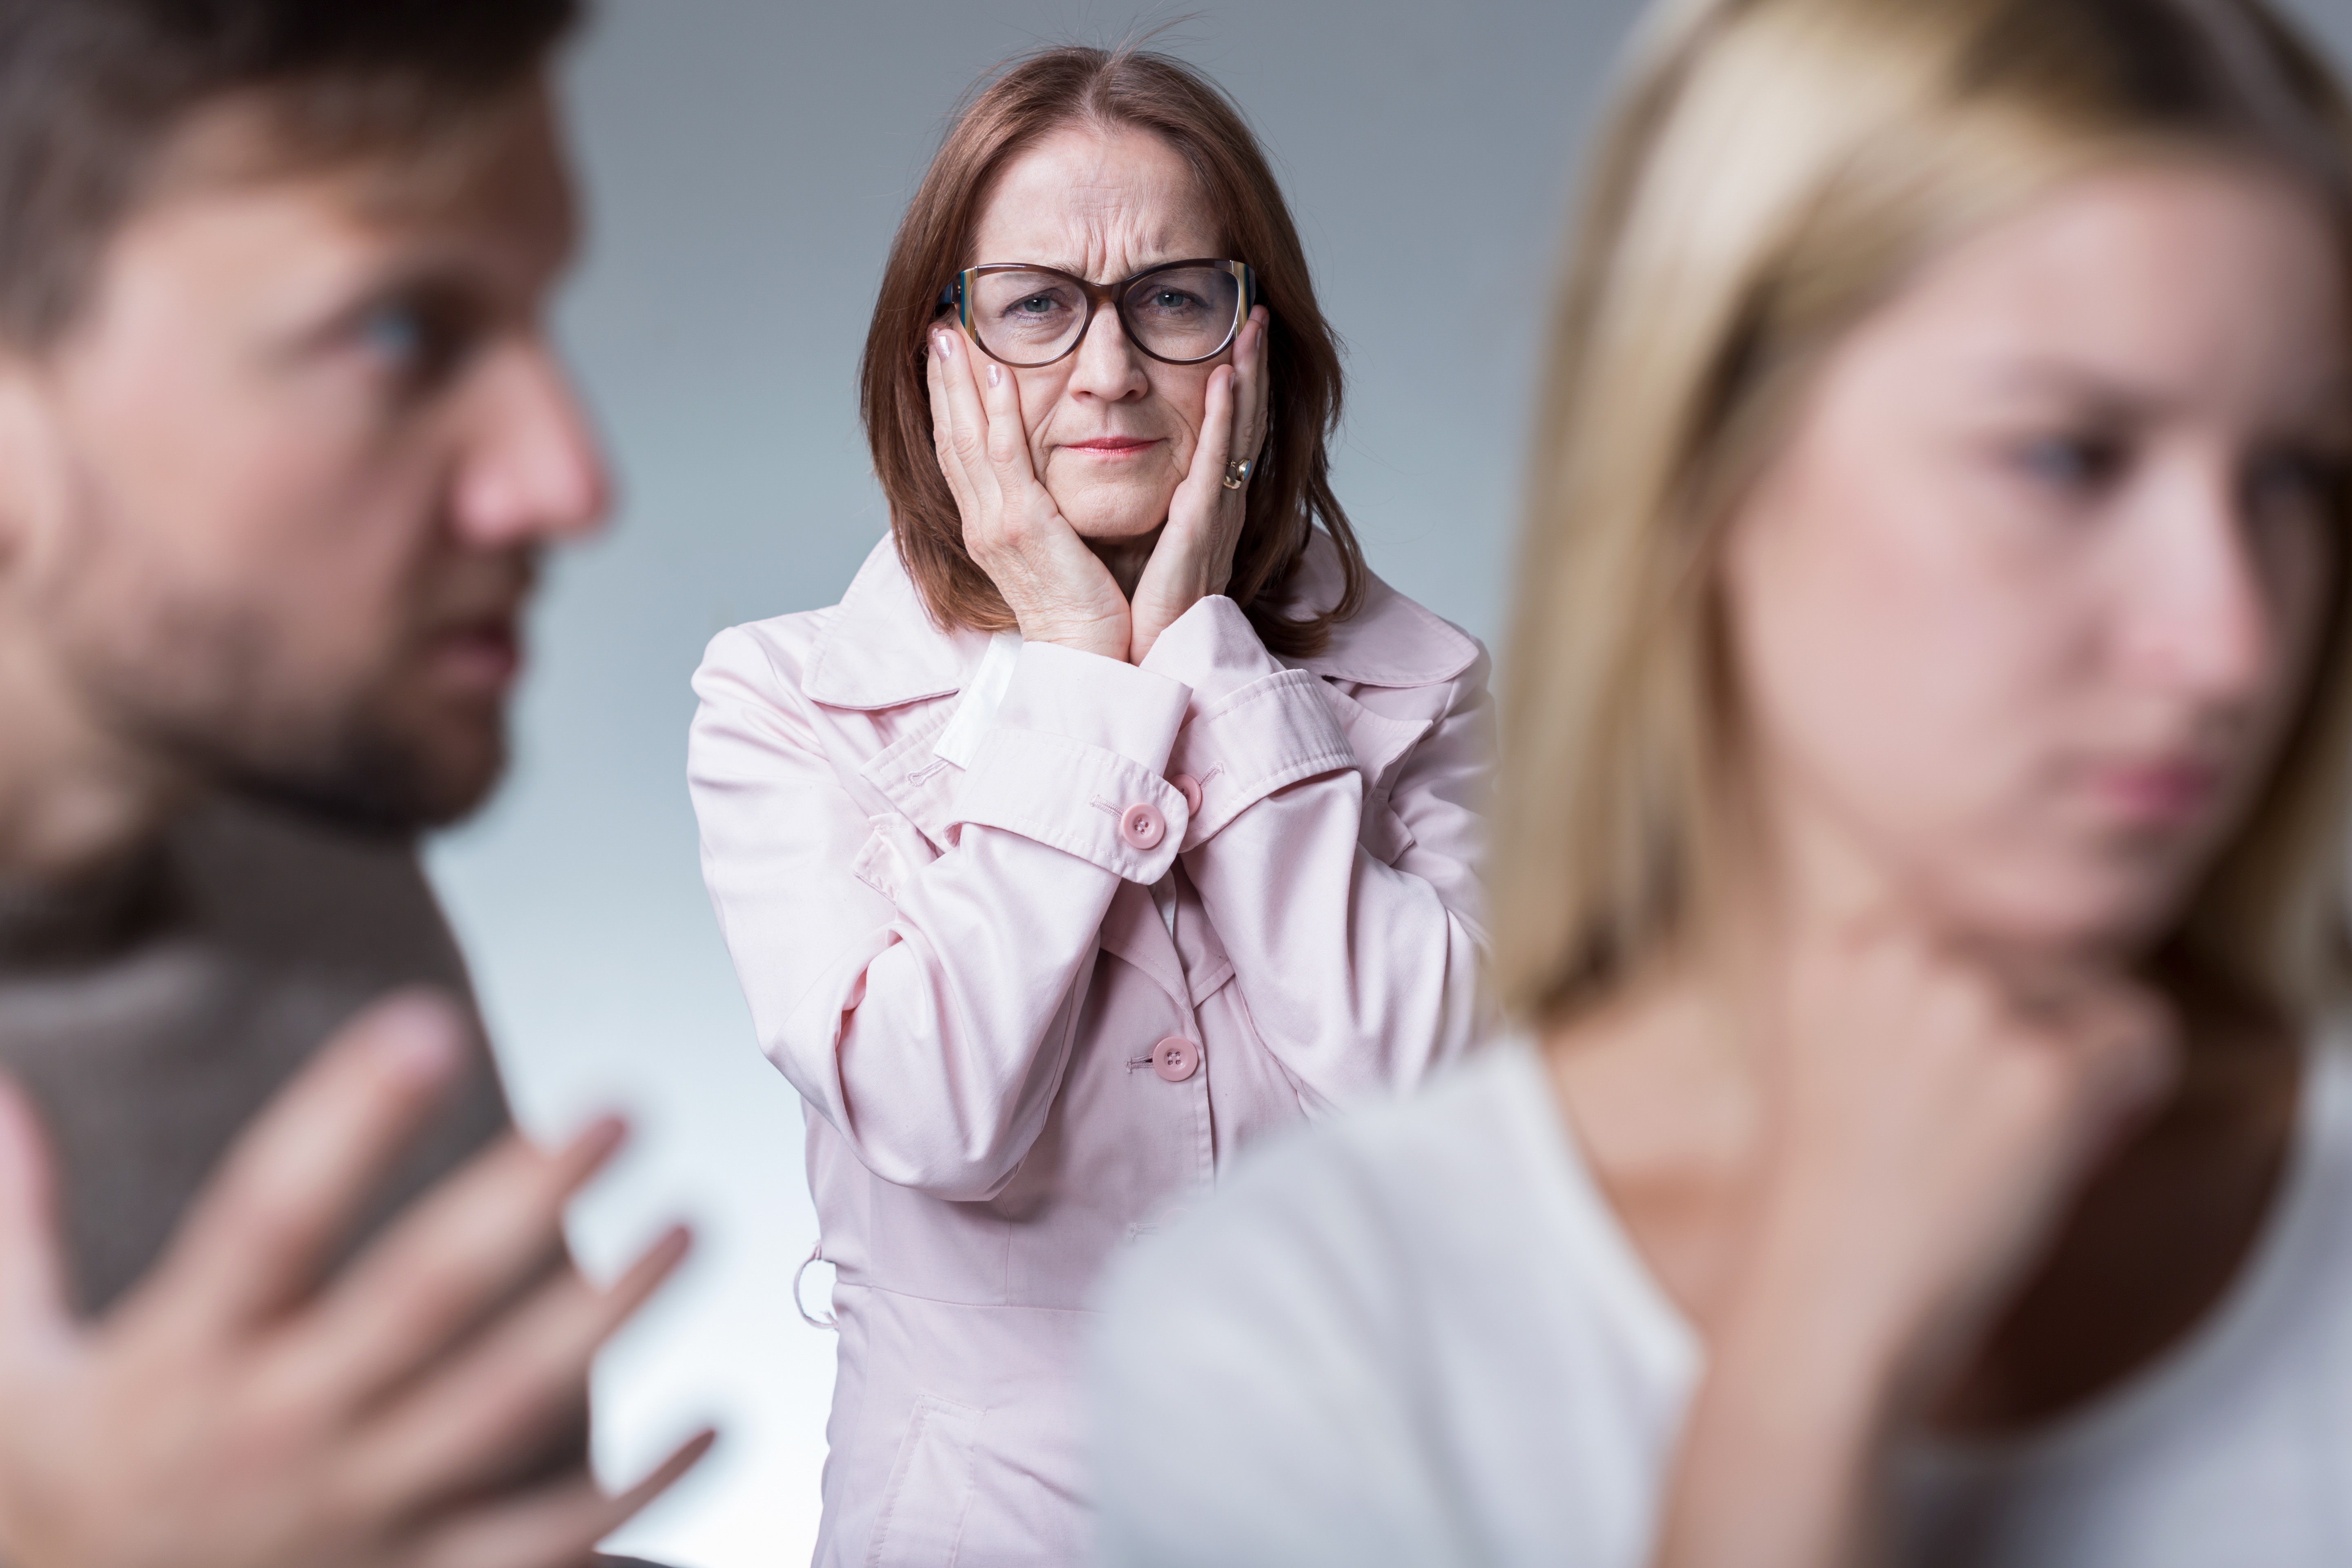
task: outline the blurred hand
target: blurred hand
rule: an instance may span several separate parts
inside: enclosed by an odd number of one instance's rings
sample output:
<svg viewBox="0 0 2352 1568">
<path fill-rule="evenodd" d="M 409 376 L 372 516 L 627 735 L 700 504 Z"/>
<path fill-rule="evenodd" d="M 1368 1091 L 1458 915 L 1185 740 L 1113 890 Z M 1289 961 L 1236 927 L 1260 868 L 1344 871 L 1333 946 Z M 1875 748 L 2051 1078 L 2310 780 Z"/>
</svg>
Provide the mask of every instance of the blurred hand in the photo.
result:
<svg viewBox="0 0 2352 1568">
<path fill-rule="evenodd" d="M 2172 1023 L 2162 1004 L 2122 975 L 2083 969 L 2026 972 L 1941 946 L 1889 922 L 1858 922 L 1796 962 L 1781 1038 L 1780 1132 L 1759 1247 L 1786 1248 L 1817 1286 L 1853 1345 L 1872 1348 L 1898 1384 L 1916 1384 L 1946 1369 L 2021 1282 L 2088 1175 L 2125 1129 L 2170 1086 L 2178 1065 Z"/>
<path fill-rule="evenodd" d="M 1265 438 L 1267 416 L 1265 349 L 1268 311 L 1262 306 L 1255 308 L 1234 341 L 1232 363 L 1211 372 L 1201 437 L 1186 477 L 1172 498 L 1170 516 L 1139 579 L 1131 606 L 1130 661 L 1140 665 L 1161 632 L 1203 597 L 1225 593 L 1230 582 L 1234 553 L 1245 518 L 1248 481 L 1230 489 L 1223 483 L 1230 459 L 1256 460 Z"/>
<path fill-rule="evenodd" d="M 1063 516 L 1034 468 L 1013 375 L 994 361 L 979 363 L 960 333 L 942 328 L 933 331 L 927 367 L 936 453 L 961 513 L 966 549 L 1003 595 L 1025 641 L 1051 643 L 1125 661 L 1130 653 L 1129 604 L 1108 569 Z"/>
<path fill-rule="evenodd" d="M 326 1264 L 464 1062 L 463 1024 L 446 1003 L 412 994 L 381 1004 L 344 1030 L 245 1132 L 150 1276 L 101 1322 L 79 1323 L 68 1313 L 47 1158 L 36 1118 L 20 1094 L 0 1080 L 0 1559 L 16 1568 L 532 1568 L 588 1563 L 594 1543 L 679 1477 L 710 1444 L 706 1432 L 623 1497 L 605 1499 L 578 1459 L 591 1356 L 671 1270 L 686 1248 L 683 1230 L 659 1241 L 609 1291 L 598 1291 L 562 1258 L 562 1205 L 620 1142 L 618 1122 L 603 1121 L 552 1155 L 509 1136 L 418 1201 L 355 1261 L 322 1282 Z"/>
<path fill-rule="evenodd" d="M 2168 1011 L 2124 976 L 2087 969 L 2029 971 L 1950 949 L 1890 921 L 1849 925 L 1793 962 L 1777 1051 L 1775 1140 L 1743 1264 L 1709 1333 L 1709 1363 L 1685 1431 L 1655 1562 L 1663 1568 L 1822 1568 L 1873 1560 L 1879 1464 L 1890 1430 L 1956 1367 L 2038 1258 L 2092 1170 L 2173 1082 L 2179 1053 Z"/>
</svg>

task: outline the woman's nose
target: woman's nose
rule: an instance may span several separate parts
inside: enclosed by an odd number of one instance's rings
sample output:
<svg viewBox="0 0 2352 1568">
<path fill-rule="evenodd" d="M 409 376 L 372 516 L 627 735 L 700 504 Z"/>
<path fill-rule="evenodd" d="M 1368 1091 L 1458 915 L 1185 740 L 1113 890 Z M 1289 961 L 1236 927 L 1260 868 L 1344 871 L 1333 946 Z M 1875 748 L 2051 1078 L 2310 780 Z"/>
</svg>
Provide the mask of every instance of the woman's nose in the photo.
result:
<svg viewBox="0 0 2352 1568">
<path fill-rule="evenodd" d="M 1142 353 L 1132 343 L 1115 311 L 1107 308 L 1097 310 L 1076 353 L 1069 390 L 1112 401 L 1139 395 L 1150 385 Z"/>
<path fill-rule="evenodd" d="M 2263 559 L 2262 538 L 2228 474 L 2182 475 L 2166 489 L 2141 529 L 2126 633 L 2134 666 L 2157 684 L 2200 701 L 2230 705 L 2255 699 L 2276 675 L 2285 597 L 2295 585 L 2280 580 L 2279 563 Z"/>
</svg>

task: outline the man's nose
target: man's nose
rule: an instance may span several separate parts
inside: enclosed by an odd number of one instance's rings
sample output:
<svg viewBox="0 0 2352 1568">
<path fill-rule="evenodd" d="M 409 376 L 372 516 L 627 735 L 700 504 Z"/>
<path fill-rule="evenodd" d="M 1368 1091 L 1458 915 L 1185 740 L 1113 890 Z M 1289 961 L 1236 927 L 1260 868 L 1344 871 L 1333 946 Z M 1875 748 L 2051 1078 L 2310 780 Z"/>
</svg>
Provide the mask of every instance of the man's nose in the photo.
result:
<svg viewBox="0 0 2352 1568">
<path fill-rule="evenodd" d="M 568 375 L 546 343 L 534 339 L 511 345 L 480 368 L 453 507 L 458 529 L 470 543 L 489 548 L 544 542 L 579 536 L 595 529 L 610 509 L 611 485 L 602 451 Z"/>
</svg>

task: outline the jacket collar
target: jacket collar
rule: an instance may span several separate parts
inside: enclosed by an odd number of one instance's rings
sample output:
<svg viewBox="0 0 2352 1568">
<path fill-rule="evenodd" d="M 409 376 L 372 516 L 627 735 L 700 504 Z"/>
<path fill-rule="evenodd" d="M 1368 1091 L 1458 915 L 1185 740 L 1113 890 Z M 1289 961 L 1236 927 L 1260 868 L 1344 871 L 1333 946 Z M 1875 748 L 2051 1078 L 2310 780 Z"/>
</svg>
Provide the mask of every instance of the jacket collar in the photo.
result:
<svg viewBox="0 0 2352 1568">
<path fill-rule="evenodd" d="M 887 536 L 870 552 L 821 637 L 803 689 L 813 700 L 831 707 L 861 710 L 879 710 L 958 692 L 980 663 L 990 639 L 987 633 L 968 629 L 943 632 L 934 624 L 898 555 L 894 539 Z M 1383 687 L 1423 687 L 1453 679 L 1477 659 L 1478 645 L 1465 634 L 1368 574 L 1366 601 L 1356 617 L 1335 625 L 1321 654 L 1284 661 L 1325 679 Z M 1318 529 L 1293 579 L 1284 607 L 1288 614 L 1318 613 L 1338 603 L 1343 582 L 1337 547 Z"/>
<path fill-rule="evenodd" d="M 1479 658 L 1479 645 L 1465 633 L 1393 589 L 1367 569 L 1364 604 L 1353 618 L 1332 625 L 1325 649 L 1315 655 L 1283 661 L 1323 678 L 1378 687 L 1408 688 L 1438 684 L 1464 672 Z M 1339 550 L 1320 529 L 1316 529 L 1291 583 L 1283 610 L 1291 616 L 1322 613 L 1338 604 L 1345 584 Z"/>
<path fill-rule="evenodd" d="M 837 708 L 868 711 L 958 692 L 984 653 L 989 634 L 966 628 L 944 633 L 935 625 L 898 557 L 894 538 L 887 534 L 868 554 L 820 637 L 803 689 L 814 701 Z"/>
</svg>

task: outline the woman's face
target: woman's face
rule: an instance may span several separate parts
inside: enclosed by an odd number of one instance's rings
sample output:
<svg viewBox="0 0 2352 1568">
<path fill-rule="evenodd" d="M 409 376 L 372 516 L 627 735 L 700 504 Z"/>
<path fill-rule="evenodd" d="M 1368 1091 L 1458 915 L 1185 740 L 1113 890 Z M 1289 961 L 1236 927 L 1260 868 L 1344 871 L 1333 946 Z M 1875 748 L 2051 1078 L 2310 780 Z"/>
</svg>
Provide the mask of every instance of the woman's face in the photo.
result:
<svg viewBox="0 0 2352 1568">
<path fill-rule="evenodd" d="M 1129 342 L 1114 311 L 1099 310 L 1075 353 L 1048 366 L 1013 370 L 1034 468 L 1066 521 L 1084 537 L 1111 540 L 1148 535 L 1167 519 L 1172 496 L 1190 466 L 1205 416 L 1209 373 L 1232 356 L 1181 366 L 1152 360 Z M 1076 125 L 1056 132 L 1003 168 L 981 211 L 969 265 L 1034 261 L 1098 283 L 1114 282 L 1164 261 L 1224 258 L 1223 234 L 1189 165 L 1165 140 L 1143 131 Z"/>
<path fill-rule="evenodd" d="M 1836 900 L 1897 899 L 1958 936 L 2014 948 L 2116 951 L 2159 931 L 2265 777 L 2308 670 L 2337 548 L 2328 494 L 2352 447 L 2343 254 L 2321 211 L 2282 181 L 2240 168 L 2179 165 L 2106 174 L 2073 186 L 1946 256 L 1843 342 L 1827 363 L 1785 449 L 1734 522 L 1725 545 L 1724 606 L 1744 722 L 1781 860 Z"/>
</svg>

